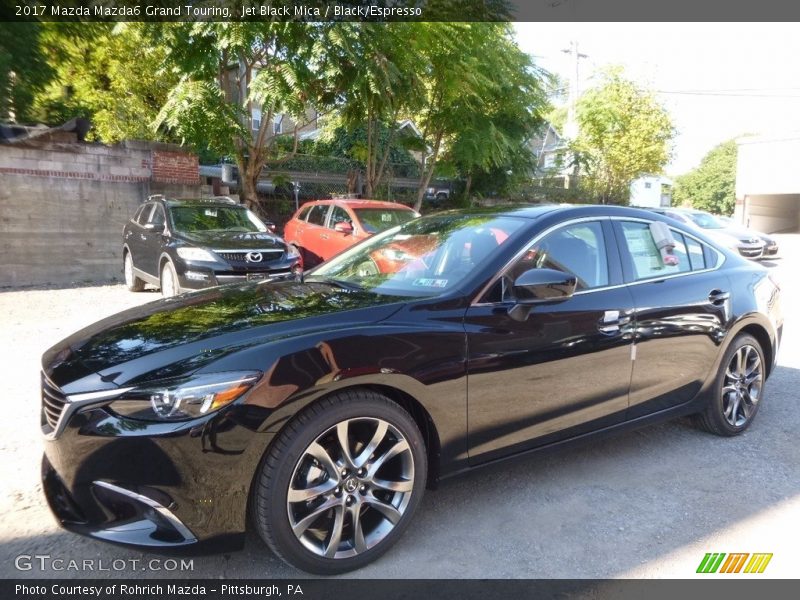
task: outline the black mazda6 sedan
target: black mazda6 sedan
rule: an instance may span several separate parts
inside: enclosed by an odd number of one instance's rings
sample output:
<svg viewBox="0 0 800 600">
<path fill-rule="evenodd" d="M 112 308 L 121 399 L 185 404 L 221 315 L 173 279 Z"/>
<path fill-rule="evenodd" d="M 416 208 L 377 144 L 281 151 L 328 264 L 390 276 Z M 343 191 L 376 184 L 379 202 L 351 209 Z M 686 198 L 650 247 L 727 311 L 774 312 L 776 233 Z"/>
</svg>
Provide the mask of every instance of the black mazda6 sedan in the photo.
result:
<svg viewBox="0 0 800 600">
<path fill-rule="evenodd" d="M 751 424 L 764 397 L 764 385 L 775 364 L 782 327 L 779 289 L 766 270 L 717 245 L 697 230 L 651 212 L 610 206 L 542 206 L 444 213 L 415 220 L 365 240 L 295 281 L 241 283 L 188 293 L 124 311 L 72 335 L 44 353 L 42 378 L 43 484 L 51 507 L 64 528 L 100 539 L 162 549 L 199 543 L 217 549 L 241 542 L 247 527 L 253 527 L 279 557 L 308 572 L 331 574 L 361 567 L 387 551 L 408 526 L 426 488 L 443 478 L 509 457 L 681 415 L 693 415 L 700 426 L 723 437 L 738 434 Z"/>
</svg>

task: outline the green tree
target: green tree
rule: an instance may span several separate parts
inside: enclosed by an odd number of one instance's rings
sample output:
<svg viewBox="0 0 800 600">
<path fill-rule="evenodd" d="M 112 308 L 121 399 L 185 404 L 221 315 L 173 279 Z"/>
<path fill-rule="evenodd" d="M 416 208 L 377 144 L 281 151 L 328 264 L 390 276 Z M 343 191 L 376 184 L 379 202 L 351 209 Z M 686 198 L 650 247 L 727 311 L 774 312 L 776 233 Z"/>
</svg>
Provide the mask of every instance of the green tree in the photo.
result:
<svg viewBox="0 0 800 600">
<path fill-rule="evenodd" d="M 363 146 L 354 146 L 351 151 L 357 150 L 359 155 L 354 157 L 365 164 L 365 194 L 372 198 L 381 181 L 393 150 L 401 134 L 397 124 L 401 117 L 411 113 L 421 100 L 422 84 L 420 68 L 421 58 L 416 41 L 419 23 L 394 23 L 343 23 L 332 29 L 330 35 L 330 78 L 339 92 L 338 108 L 341 121 L 348 131 L 364 130 L 366 134 Z"/>
<path fill-rule="evenodd" d="M 657 102 L 653 94 L 625 78 L 619 68 L 604 72 L 601 84 L 589 90 L 579 98 L 577 105 L 578 136 L 571 144 L 581 174 L 581 184 L 598 202 L 624 204 L 628 202 L 630 183 L 644 174 L 661 172 L 670 159 L 672 142 L 675 132 L 669 113 Z"/>
<path fill-rule="evenodd" d="M 532 69 L 529 58 L 521 52 L 514 42 L 511 27 L 506 23 L 420 23 L 418 40 L 423 68 L 424 98 L 416 118 L 423 133 L 422 137 L 427 153 L 419 181 L 415 208 L 420 211 L 425 191 L 435 170 L 441 152 L 449 147 L 459 146 L 451 155 L 467 171 L 500 163 L 504 154 L 514 145 L 512 127 L 504 127 L 503 120 L 513 114 L 526 132 L 540 110 L 544 96 L 541 80 L 543 74 Z M 482 136 L 487 136 L 488 148 L 480 147 Z"/>
<path fill-rule="evenodd" d="M 475 179 L 487 184 L 487 174 L 493 182 L 490 187 L 508 192 L 513 185 L 529 179 L 534 166 L 534 160 L 529 141 L 544 122 L 542 115 L 548 106 L 546 86 L 551 78 L 532 64 L 529 56 L 521 52 L 510 38 L 502 36 L 495 51 L 484 57 L 487 70 L 496 74 L 496 82 L 482 94 L 482 109 L 471 112 L 453 137 L 444 159 L 452 164 L 465 182 L 464 197 L 468 199 Z M 478 191 L 488 191 L 481 185 Z"/>
<path fill-rule="evenodd" d="M 37 120 L 33 108 L 34 97 L 50 80 L 53 75 L 53 70 L 48 61 L 48 57 L 42 50 L 40 39 L 43 27 L 38 23 L 18 23 L 0 22 L 0 121 L 6 121 L 22 123 L 29 123 Z"/>
<path fill-rule="evenodd" d="M 327 76 L 331 71 L 327 42 L 332 24 L 269 21 L 238 23 L 177 23 L 163 28 L 163 42 L 168 49 L 167 62 L 179 78 L 156 120 L 157 125 L 168 129 L 184 140 L 222 155 L 233 155 L 238 166 L 244 199 L 250 207 L 258 203 L 257 184 L 264 166 L 277 164 L 296 153 L 300 128 L 308 124 L 311 108 L 324 112 L 335 99 Z M 287 152 L 272 128 L 273 117 L 286 114 L 295 122 L 293 146 Z M 261 111 L 261 122 L 254 129 L 253 108 Z"/>
<path fill-rule="evenodd" d="M 734 138 L 717 146 L 707 153 L 696 168 L 676 179 L 673 195 L 673 199 L 676 204 L 688 204 L 696 208 L 719 214 L 729 215 L 733 213 L 735 205 L 735 189 L 737 154 L 737 145 Z"/>
<path fill-rule="evenodd" d="M 47 23 L 44 27 L 40 40 L 42 49 L 49 57 L 54 73 L 49 83 L 35 97 L 35 112 L 41 121 L 54 125 L 78 116 L 89 118 L 93 124 L 92 137 L 105 143 L 113 143 L 127 139 L 172 141 L 167 132 L 157 130 L 152 124 L 178 77 L 164 66 L 167 51 L 163 45 L 151 43 L 153 35 L 162 25 L 139 23 Z"/>
</svg>

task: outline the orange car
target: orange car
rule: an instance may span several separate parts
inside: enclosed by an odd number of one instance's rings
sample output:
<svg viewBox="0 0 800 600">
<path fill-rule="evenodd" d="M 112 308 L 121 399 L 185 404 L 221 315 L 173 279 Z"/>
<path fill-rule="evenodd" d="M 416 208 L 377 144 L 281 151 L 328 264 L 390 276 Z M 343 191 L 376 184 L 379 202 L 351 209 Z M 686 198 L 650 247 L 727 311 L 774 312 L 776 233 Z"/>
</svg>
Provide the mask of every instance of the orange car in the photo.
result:
<svg viewBox="0 0 800 600">
<path fill-rule="evenodd" d="M 416 211 L 402 204 L 371 200 L 334 199 L 314 201 L 304 204 L 287 223 L 284 232 L 284 240 L 300 249 L 303 259 L 305 269 L 328 259 L 356 243 L 374 234 L 404 223 L 420 216 Z"/>
</svg>

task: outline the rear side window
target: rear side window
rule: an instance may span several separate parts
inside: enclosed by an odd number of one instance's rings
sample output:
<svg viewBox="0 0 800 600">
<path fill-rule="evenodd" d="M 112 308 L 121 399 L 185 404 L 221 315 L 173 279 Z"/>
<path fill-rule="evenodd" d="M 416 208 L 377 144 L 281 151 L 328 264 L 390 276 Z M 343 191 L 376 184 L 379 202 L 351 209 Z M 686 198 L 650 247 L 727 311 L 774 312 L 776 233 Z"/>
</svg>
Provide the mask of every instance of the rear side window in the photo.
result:
<svg viewBox="0 0 800 600">
<path fill-rule="evenodd" d="M 302 208 L 300 212 L 298 214 L 296 218 L 299 220 L 305 221 L 312 207 L 312 206 L 309 205 Z"/>
<path fill-rule="evenodd" d="M 307 219 L 308 223 L 321 226 L 324 226 L 326 217 L 329 207 L 328 205 L 315 205 L 311 209 Z"/>
<path fill-rule="evenodd" d="M 674 229 L 670 230 L 675 241 L 675 246 L 672 254 L 677 260 L 677 264 L 665 264 L 662 254 L 657 247 L 648 223 L 622 221 L 621 226 L 625 242 L 632 262 L 634 279 L 638 280 L 699 270 L 706 268 L 703 245 L 692 238 Z"/>
</svg>

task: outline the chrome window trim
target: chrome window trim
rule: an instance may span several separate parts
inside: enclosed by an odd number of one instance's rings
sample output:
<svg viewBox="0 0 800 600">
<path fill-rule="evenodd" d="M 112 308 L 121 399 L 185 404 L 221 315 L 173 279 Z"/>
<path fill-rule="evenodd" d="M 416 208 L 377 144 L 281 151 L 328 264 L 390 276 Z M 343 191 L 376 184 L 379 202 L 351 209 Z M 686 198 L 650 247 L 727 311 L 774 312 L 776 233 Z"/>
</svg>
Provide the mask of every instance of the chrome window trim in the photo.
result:
<svg viewBox="0 0 800 600">
<path fill-rule="evenodd" d="M 592 221 L 630 221 L 648 223 L 655 221 L 639 217 L 615 216 L 602 215 L 604 216 L 581 217 L 562 222 L 547 228 L 536 236 L 508 262 L 500 270 L 479 292 L 469 306 L 496 306 L 508 304 L 508 301 L 494 302 L 478 302 L 491 288 L 532 246 L 540 241 L 545 236 L 562 227 Z M 726 259 L 725 255 L 712 245 L 683 230 L 674 230 L 691 238 L 703 246 L 710 248 L 717 255 L 717 261 L 715 266 L 702 269 L 640 279 L 634 281 L 582 290 L 575 292 L 573 296 L 615 289 L 670 279 L 715 271 L 721 268 Z"/>
</svg>

